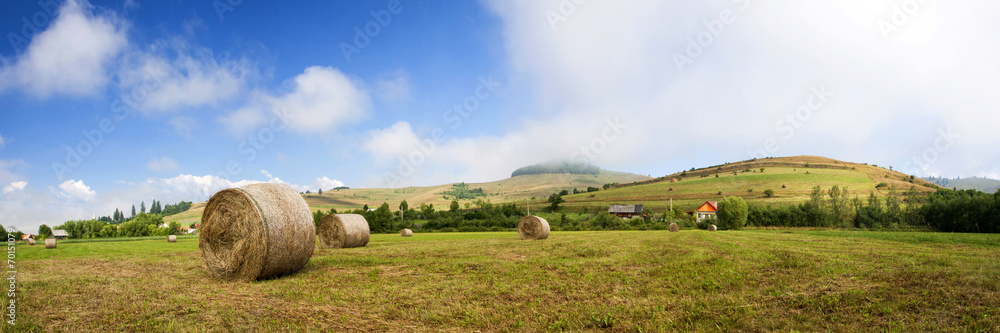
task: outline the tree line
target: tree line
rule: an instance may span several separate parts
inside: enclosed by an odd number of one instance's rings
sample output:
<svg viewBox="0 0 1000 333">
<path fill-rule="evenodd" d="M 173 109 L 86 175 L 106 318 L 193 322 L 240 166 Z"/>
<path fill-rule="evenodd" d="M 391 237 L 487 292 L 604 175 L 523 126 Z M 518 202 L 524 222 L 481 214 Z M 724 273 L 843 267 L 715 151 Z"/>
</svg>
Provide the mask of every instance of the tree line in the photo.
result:
<svg viewBox="0 0 1000 333">
<path fill-rule="evenodd" d="M 511 175 L 511 177 L 515 177 L 521 175 L 550 174 L 558 174 L 562 173 L 575 174 L 587 174 L 598 175 L 600 172 L 600 168 L 591 164 L 583 162 L 563 161 L 559 162 L 553 162 L 537 164 L 516 169 Z"/>
</svg>

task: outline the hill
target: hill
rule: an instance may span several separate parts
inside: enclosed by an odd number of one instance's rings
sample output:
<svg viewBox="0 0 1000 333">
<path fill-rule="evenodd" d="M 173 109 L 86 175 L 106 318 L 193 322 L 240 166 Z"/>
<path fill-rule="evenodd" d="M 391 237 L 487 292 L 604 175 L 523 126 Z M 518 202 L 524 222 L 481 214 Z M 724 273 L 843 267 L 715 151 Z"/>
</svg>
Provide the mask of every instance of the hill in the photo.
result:
<svg viewBox="0 0 1000 333">
<path fill-rule="evenodd" d="M 374 209 L 386 201 L 393 210 L 397 210 L 401 201 L 406 200 L 409 206 L 415 208 L 422 204 L 433 204 L 437 210 L 447 209 L 452 200 L 458 200 L 463 206 L 470 205 L 477 200 L 490 201 L 494 203 L 511 202 L 524 202 L 533 198 L 546 198 L 552 193 L 564 190 L 571 192 L 575 189 L 585 192 L 588 187 L 602 188 L 604 184 L 619 183 L 629 183 L 651 179 L 650 177 L 622 172 L 600 170 L 598 174 L 550 174 L 522 175 L 492 182 L 478 183 L 456 183 L 425 187 L 344 189 L 324 191 L 322 195 L 317 193 L 305 194 L 304 198 L 312 211 L 335 208 L 340 210 L 361 208 L 367 204 Z M 185 226 L 200 220 L 205 203 L 196 203 L 186 212 L 165 217 L 165 221 L 178 221 Z"/>
<path fill-rule="evenodd" d="M 962 190 L 969 189 L 973 189 L 988 193 L 996 193 L 1000 187 L 1000 180 L 980 177 L 958 178 L 929 177 L 924 179 L 945 188 Z"/>
<path fill-rule="evenodd" d="M 795 156 L 791 157 L 756 159 L 689 170 L 653 179 L 627 184 L 621 184 L 602 191 L 564 196 L 566 202 L 562 205 L 582 211 L 606 209 L 608 204 L 642 204 L 651 209 L 664 209 L 672 198 L 674 206 L 686 211 L 694 209 L 706 200 L 716 201 L 726 196 L 739 196 L 750 202 L 758 202 L 768 204 L 794 204 L 807 201 L 813 187 L 818 185 L 825 191 L 833 186 L 848 187 L 850 197 L 864 197 L 873 191 L 880 196 L 887 196 L 893 187 L 900 193 L 912 188 L 925 193 L 937 190 L 937 186 L 924 180 L 873 165 L 853 163 L 815 156 Z M 770 189 L 775 192 L 773 197 L 766 197 L 764 191 Z M 538 201 L 539 206 L 545 202 Z"/>
</svg>

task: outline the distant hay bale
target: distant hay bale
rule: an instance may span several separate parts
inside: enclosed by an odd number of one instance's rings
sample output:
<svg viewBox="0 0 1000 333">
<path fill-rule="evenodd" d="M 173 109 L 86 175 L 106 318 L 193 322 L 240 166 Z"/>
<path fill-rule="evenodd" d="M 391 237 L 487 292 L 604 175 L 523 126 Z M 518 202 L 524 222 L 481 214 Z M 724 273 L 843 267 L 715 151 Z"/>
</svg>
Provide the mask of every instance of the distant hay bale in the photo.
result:
<svg viewBox="0 0 1000 333">
<path fill-rule="evenodd" d="M 717 231 L 717 229 L 716 225 L 710 225 L 708 228 L 709 231 Z"/>
<path fill-rule="evenodd" d="M 546 239 L 549 235 L 550 231 L 550 227 L 547 221 L 543 218 L 531 215 L 530 216 L 526 216 L 519 221 L 517 229 L 518 229 L 518 233 L 521 239 L 533 240 L 538 239 Z"/>
<path fill-rule="evenodd" d="M 403 229 L 400 231 L 400 235 L 403 237 L 411 237 L 413 234 L 412 230 L 408 229 Z"/>
<path fill-rule="evenodd" d="M 680 230 L 680 228 L 678 224 L 676 223 L 671 223 L 669 226 L 669 231 L 672 232 L 679 232 Z"/>
<path fill-rule="evenodd" d="M 670 183 L 677 183 L 678 181 L 678 179 L 676 178 L 672 178 L 670 181 Z"/>
<path fill-rule="evenodd" d="M 312 215 L 305 201 L 296 191 L 285 185 L 273 183 L 259 183 L 219 191 L 210 198 L 204 210 L 201 223 L 199 245 L 209 274 L 215 278 L 226 280 L 249 281 L 279 276 L 292 273 L 304 267 L 313 253 L 316 233 Z"/>
<path fill-rule="evenodd" d="M 56 239 L 52 238 L 50 238 L 45 240 L 45 248 L 48 249 L 54 249 L 58 246 L 57 245 Z"/>
<path fill-rule="evenodd" d="M 316 228 L 320 239 L 320 245 L 324 248 L 346 248 L 363 247 L 369 242 L 370 232 L 369 224 L 362 215 L 354 214 L 331 214 L 323 217 Z"/>
<path fill-rule="evenodd" d="M 177 241 L 177 236 L 175 235 L 169 235 L 168 238 L 168 242 L 173 243 Z"/>
<path fill-rule="evenodd" d="M 35 245 L 35 240 L 30 238 L 27 241 L 28 245 Z"/>
</svg>

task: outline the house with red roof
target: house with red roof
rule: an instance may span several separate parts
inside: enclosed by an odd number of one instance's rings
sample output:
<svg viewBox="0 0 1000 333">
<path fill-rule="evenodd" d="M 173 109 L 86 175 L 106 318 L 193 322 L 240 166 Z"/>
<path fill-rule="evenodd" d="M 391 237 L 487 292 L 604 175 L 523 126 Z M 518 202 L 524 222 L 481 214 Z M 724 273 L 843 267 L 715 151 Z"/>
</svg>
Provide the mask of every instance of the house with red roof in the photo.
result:
<svg viewBox="0 0 1000 333">
<path fill-rule="evenodd" d="M 711 217 L 715 217 L 718 209 L 717 204 L 719 203 L 712 201 L 707 201 L 694 211 L 688 212 L 690 214 L 695 215 L 697 223 L 705 219 Z"/>
</svg>

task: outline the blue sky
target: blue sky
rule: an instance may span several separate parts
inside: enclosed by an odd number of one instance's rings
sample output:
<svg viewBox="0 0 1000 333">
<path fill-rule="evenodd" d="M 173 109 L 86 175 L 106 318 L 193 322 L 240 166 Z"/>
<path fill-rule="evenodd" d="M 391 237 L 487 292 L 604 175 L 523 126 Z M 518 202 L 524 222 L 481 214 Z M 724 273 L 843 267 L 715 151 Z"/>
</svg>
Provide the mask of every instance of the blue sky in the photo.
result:
<svg viewBox="0 0 1000 333">
<path fill-rule="evenodd" d="M 809 154 L 888 166 L 915 175 L 998 177 L 1000 158 L 996 85 L 1000 47 L 995 41 L 1000 25 L 987 16 L 1000 5 L 985 0 L 959 4 L 910 0 L 837 3 L 730 1 L 467 1 L 233 2 L 198 2 L 68 1 L 0 3 L 0 60 L 0 224 L 33 232 L 39 224 L 104 215 L 142 201 L 201 201 L 222 188 L 260 181 L 284 182 L 301 191 L 338 186 L 385 187 L 497 180 L 523 165 L 562 158 L 587 160 L 608 169 L 658 176 L 684 169 L 758 157 Z"/>
</svg>

